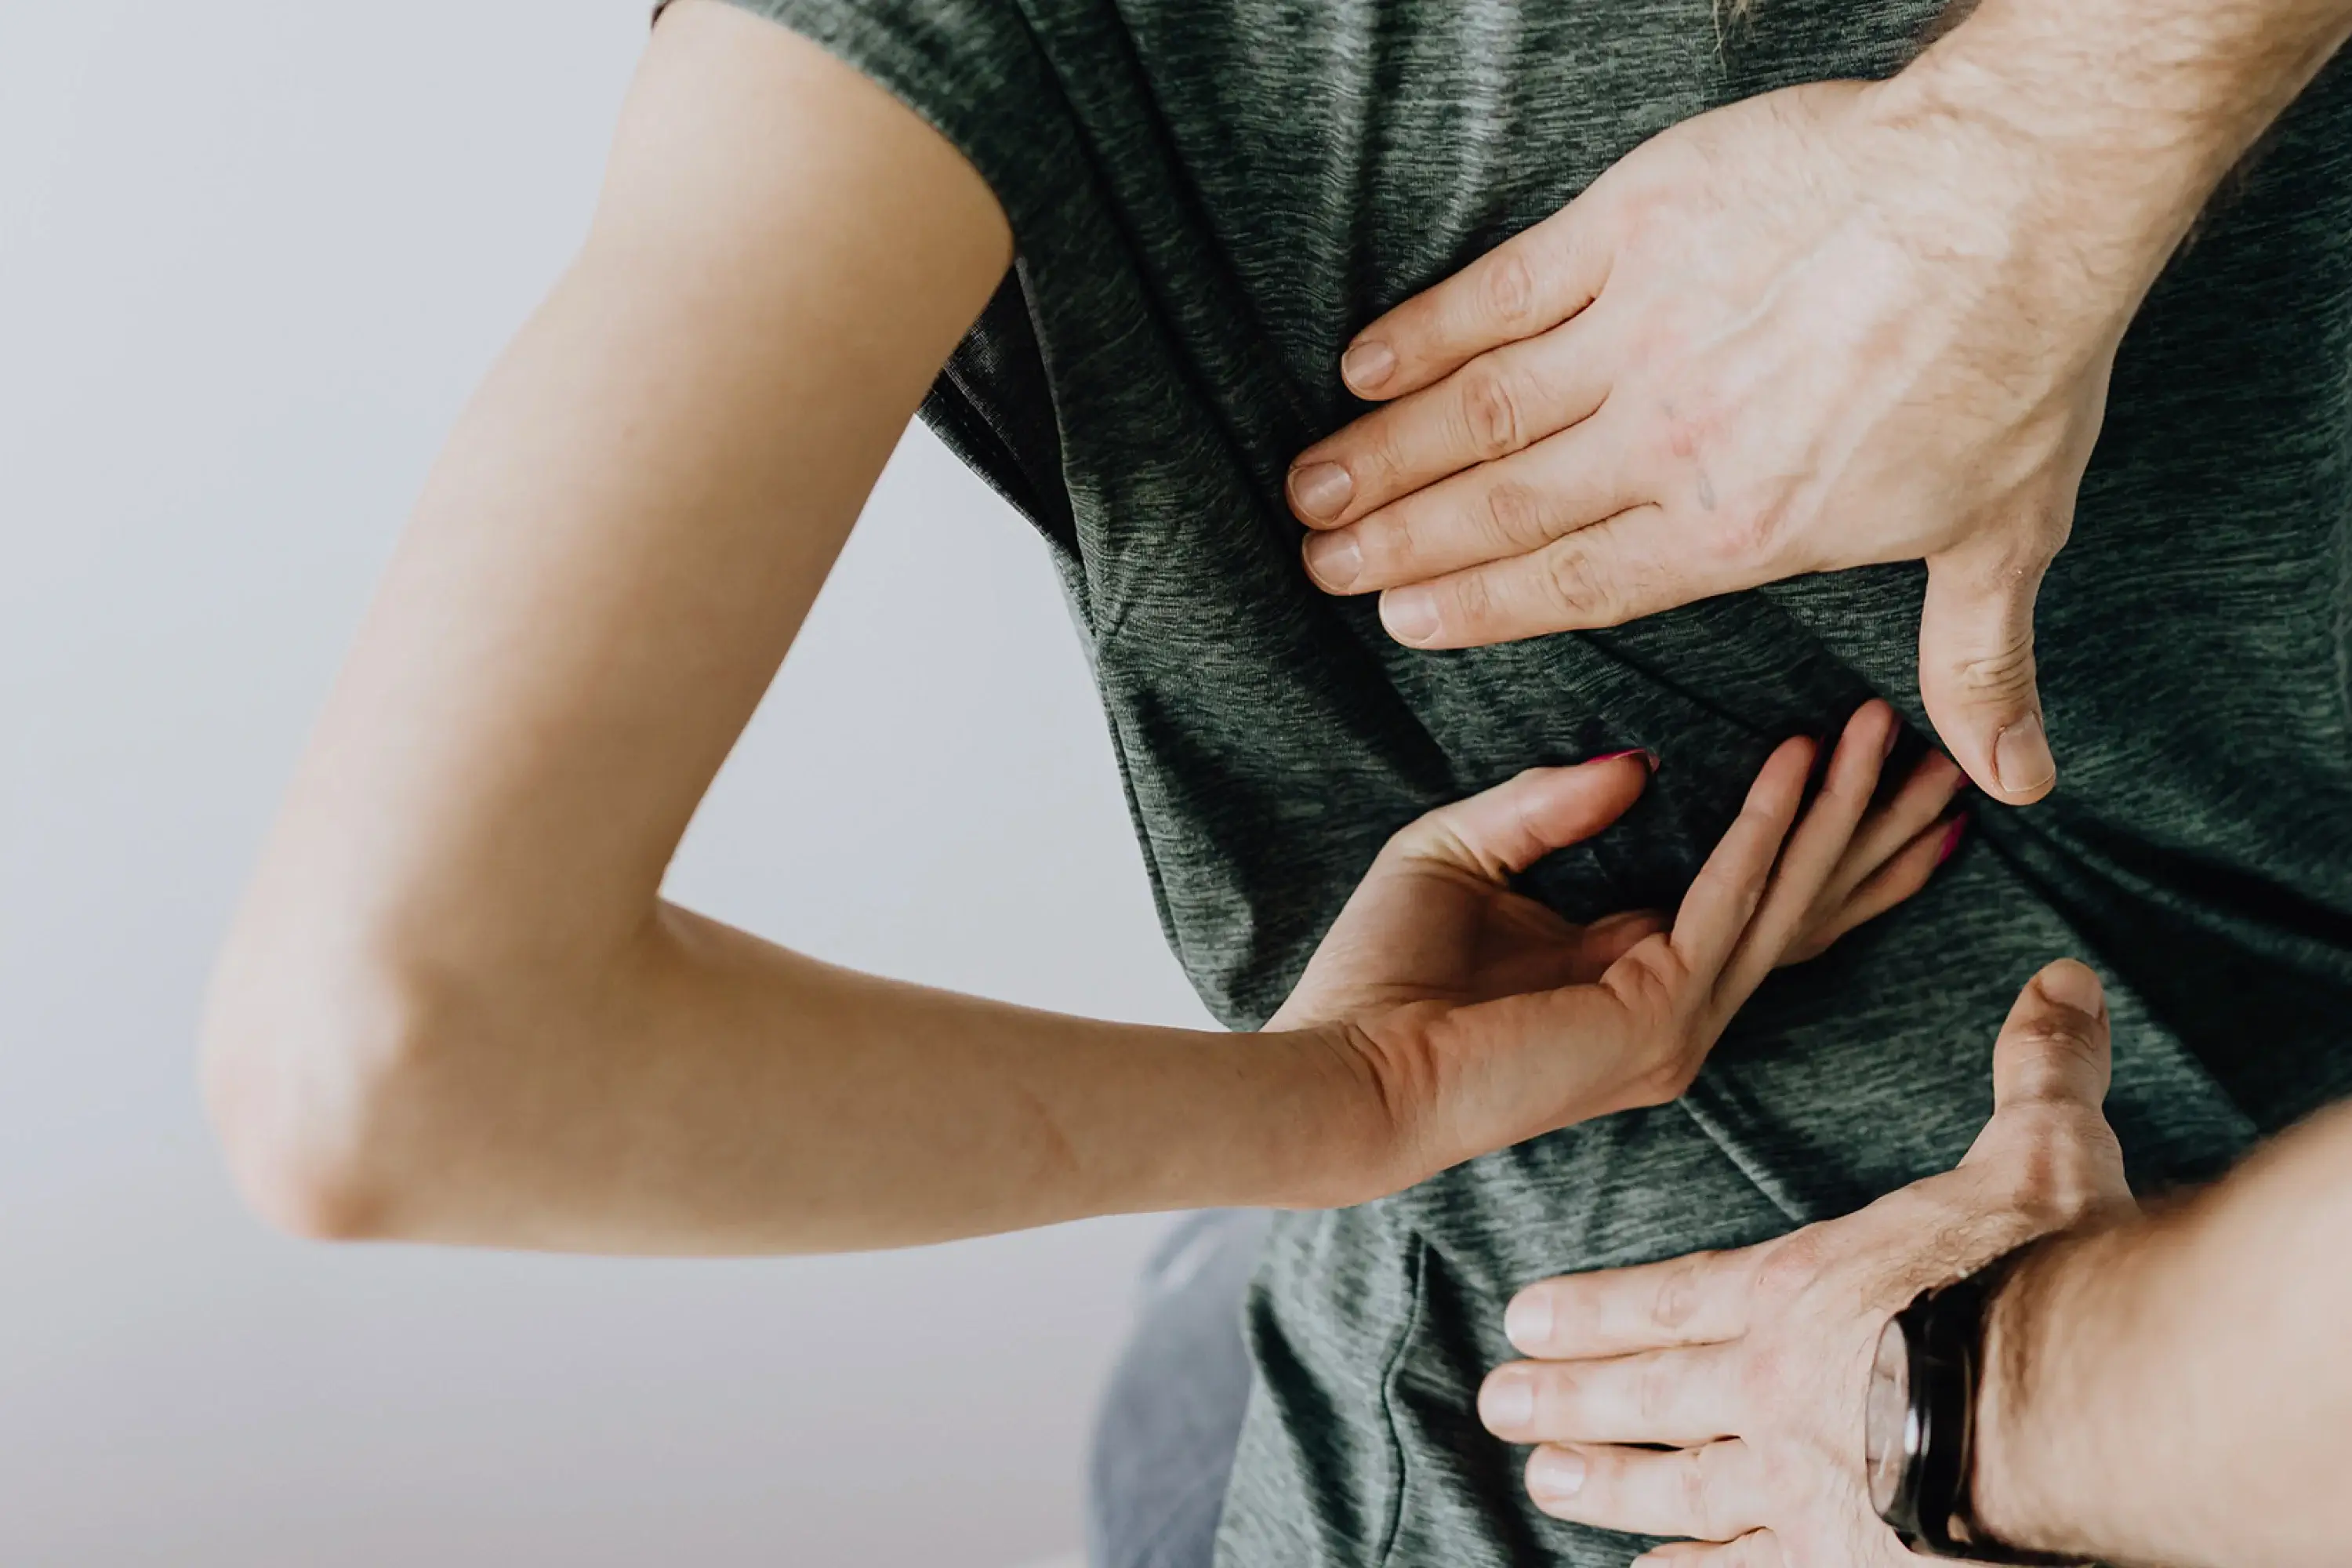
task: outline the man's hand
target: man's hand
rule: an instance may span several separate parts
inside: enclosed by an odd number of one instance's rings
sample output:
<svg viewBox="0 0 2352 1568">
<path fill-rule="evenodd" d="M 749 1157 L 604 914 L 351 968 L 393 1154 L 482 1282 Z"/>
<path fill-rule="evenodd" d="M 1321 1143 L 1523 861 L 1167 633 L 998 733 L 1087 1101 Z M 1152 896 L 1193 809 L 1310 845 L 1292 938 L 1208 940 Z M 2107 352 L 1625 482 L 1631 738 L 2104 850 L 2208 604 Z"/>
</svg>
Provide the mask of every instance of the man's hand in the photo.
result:
<svg viewBox="0 0 2352 1568">
<path fill-rule="evenodd" d="M 1925 557 L 1930 574 L 1920 641 L 1921 695 L 1944 742 L 1982 790 L 2012 805 L 2041 798 L 2055 781 L 2036 692 L 2032 610 L 2045 569 L 2068 536 L 2077 489 L 2100 427 L 2112 359 L 2138 293 L 2105 288 L 2075 260 L 2075 236 L 2036 211 L 2035 161 L 2002 138 L 1889 117 L 1872 86 L 1836 81 L 1792 88 L 1724 108 L 1671 129 L 1630 154 L 1567 208 L 1365 328 L 1342 362 L 1350 386 L 1390 402 L 1299 456 L 1289 484 L 1311 576 L 1331 593 L 1383 591 L 1382 621 L 1400 641 L 1441 649 L 1603 626 L 1803 573 Z"/>
<path fill-rule="evenodd" d="M 1651 774 L 1638 753 L 1529 772 L 1412 822 L 1391 838 L 1338 918 L 1269 1029 L 1314 1031 L 1373 1087 L 1391 1131 L 1375 1188 L 1326 1195 L 1348 1203 L 1385 1193 L 1459 1162 L 1595 1115 L 1671 1100 L 1685 1089 L 1726 1025 L 1774 966 L 1804 958 L 1923 888 L 1958 829 L 1947 812 L 1963 776 L 1948 760 L 1932 753 L 1882 806 L 1870 804 L 1900 722 L 1885 702 L 1871 701 L 1849 721 L 1816 798 L 1801 812 L 1815 745 L 1800 738 L 1776 751 L 1670 922 L 1653 911 L 1630 911 L 1579 927 L 1510 889 L 1510 879 L 1549 853 L 1600 833 L 1635 802 Z"/>
<path fill-rule="evenodd" d="M 1863 1211 L 1752 1248 L 1545 1281 L 1518 1294 L 1505 1323 L 1513 1344 L 1536 1360 L 1498 1368 L 1481 1390 L 1480 1415 L 1498 1437 L 1538 1446 L 1526 1469 L 1530 1494 L 1545 1512 L 1603 1528 L 1689 1540 L 1655 1550 L 1649 1560 L 1693 1568 L 1840 1567 L 1915 1563 L 1869 1507 L 1862 1459 L 1862 1410 L 1874 1342 L 1886 1318 L 1922 1289 L 1958 1278 L 2024 1241 L 2130 1199 L 2116 1142 L 2100 1110 L 2109 1080 L 2108 1020 L 2100 984 L 2090 969 L 2067 960 L 2045 968 L 2022 992 L 1994 1048 L 1995 1114 L 1958 1169 L 1891 1194 Z"/>
<path fill-rule="evenodd" d="M 2221 179 L 2352 29 L 2347 0 L 1982 0 L 1916 61 L 1886 82 L 1801 85 L 1726 107 L 1672 128 L 1630 153 L 1567 208 L 1365 328 L 1341 360 L 1349 387 L 1386 405 L 1301 454 L 1289 479 L 1311 576 L 1331 593 L 1384 592 L 1382 619 L 1402 642 L 1441 649 L 1601 626 L 1803 573 L 1922 558 L 1929 568 L 1918 666 L 1922 700 L 1947 748 L 1987 795 L 2011 805 L 2040 799 L 2055 783 L 2035 679 L 2032 609 L 2043 572 L 2067 538 L 2123 331 Z"/>
</svg>

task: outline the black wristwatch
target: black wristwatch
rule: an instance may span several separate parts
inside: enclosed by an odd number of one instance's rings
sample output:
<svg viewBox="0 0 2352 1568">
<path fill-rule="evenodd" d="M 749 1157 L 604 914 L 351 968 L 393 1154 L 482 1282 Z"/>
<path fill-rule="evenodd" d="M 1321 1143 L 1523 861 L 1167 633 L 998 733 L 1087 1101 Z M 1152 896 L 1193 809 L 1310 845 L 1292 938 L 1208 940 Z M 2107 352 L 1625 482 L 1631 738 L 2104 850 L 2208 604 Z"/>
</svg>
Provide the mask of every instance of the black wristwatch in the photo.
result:
<svg viewBox="0 0 2352 1568">
<path fill-rule="evenodd" d="M 1877 1347 L 1865 1408 L 1865 1461 L 1873 1506 L 1913 1552 L 1991 1563 L 2080 1567 L 2084 1559 L 2014 1548 L 1990 1535 L 1975 1519 L 1972 1496 L 1974 1425 L 1988 1304 L 2023 1249 L 2020 1247 L 1958 1282 L 1924 1291 L 1885 1324 Z"/>
</svg>

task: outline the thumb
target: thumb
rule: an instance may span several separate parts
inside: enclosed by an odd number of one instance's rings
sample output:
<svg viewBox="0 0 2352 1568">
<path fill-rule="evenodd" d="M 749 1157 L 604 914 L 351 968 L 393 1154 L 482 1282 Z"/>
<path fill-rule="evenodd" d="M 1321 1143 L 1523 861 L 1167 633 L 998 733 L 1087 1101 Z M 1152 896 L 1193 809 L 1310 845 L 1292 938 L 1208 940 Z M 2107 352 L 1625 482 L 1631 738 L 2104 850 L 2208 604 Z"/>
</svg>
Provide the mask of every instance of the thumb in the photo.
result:
<svg viewBox="0 0 2352 1568">
<path fill-rule="evenodd" d="M 2033 611 L 2047 557 L 2021 565 L 2012 559 L 1987 560 L 1981 552 L 1964 550 L 1930 557 L 1919 641 L 1919 690 L 1928 717 L 1949 753 L 1988 797 L 2018 806 L 2043 798 L 2055 783 L 2056 769 L 2043 730 L 2034 658 Z"/>
<path fill-rule="evenodd" d="M 2021 992 L 2005 1022 L 1994 1047 L 1993 1077 L 1996 1114 L 2031 1103 L 2063 1102 L 2096 1111 L 2102 1107 L 2111 1080 L 2110 1024 L 2103 987 L 2097 974 L 2086 965 L 2072 959 L 2056 961 L 2038 973 Z"/>
<path fill-rule="evenodd" d="M 1623 814 L 1645 789 L 1652 765 L 1645 752 L 1613 753 L 1576 766 L 1531 768 L 1486 791 L 1429 812 L 1397 832 L 1385 849 L 1388 856 L 1447 866 L 1500 884 L 1549 853 L 1599 833 Z"/>
<path fill-rule="evenodd" d="M 1994 1115 L 1961 1165 L 2009 1167 L 2028 1183 L 2041 1205 L 2061 1215 L 2077 1215 L 2100 1205 L 2131 1201 L 2120 1150 L 2102 1110 L 2110 1083 L 2112 1063 L 2109 1014 L 2099 978 L 2087 965 L 2063 959 L 2045 967 L 2024 987 L 2011 1011 L 1993 1048 Z"/>
</svg>

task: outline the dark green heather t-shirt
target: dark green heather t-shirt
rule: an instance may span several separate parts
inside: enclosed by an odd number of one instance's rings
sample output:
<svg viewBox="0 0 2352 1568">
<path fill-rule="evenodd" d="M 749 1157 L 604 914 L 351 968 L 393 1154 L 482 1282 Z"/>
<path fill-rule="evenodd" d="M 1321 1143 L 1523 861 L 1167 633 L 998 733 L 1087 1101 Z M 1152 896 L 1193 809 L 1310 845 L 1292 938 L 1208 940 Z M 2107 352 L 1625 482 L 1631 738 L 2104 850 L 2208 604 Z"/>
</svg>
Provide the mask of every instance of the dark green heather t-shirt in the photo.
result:
<svg viewBox="0 0 2352 1568">
<path fill-rule="evenodd" d="M 1754 21 L 1719 30 L 1708 0 L 736 0 L 818 39 L 908 102 L 963 150 L 998 193 L 1017 236 L 1018 265 L 939 384 L 925 416 L 1050 539 L 1100 689 L 1171 943 L 1212 1010 L 1244 1029 L 1270 1014 L 1385 836 L 1416 814 L 1525 768 L 1642 744 L 1664 763 L 1650 792 L 1618 827 L 1539 867 L 1528 885 L 1572 918 L 1675 900 L 1778 739 L 1829 730 L 1874 692 L 1922 724 L 1914 676 L 1922 571 L 1903 565 L 1796 581 L 1603 631 L 1436 655 L 1394 646 L 1367 600 L 1328 599 L 1303 576 L 1281 486 L 1287 458 L 1359 411 L 1335 379 L 1338 352 L 1362 323 L 1560 206 L 1646 136 L 1717 104 L 1796 81 L 1894 71 L 1929 26 L 1936 0 L 1762 0 Z M 2117 1034 L 2112 1118 L 2144 1185 L 2203 1174 L 2352 1082 L 2352 75 L 2339 62 L 2290 113 L 2157 289 L 2118 363 L 2107 426 L 2039 613 L 2048 728 L 2063 769 L 2055 796 L 2025 812 L 1991 809 L 1933 888 L 1826 957 L 1769 982 L 1681 1102 L 1585 1124 L 1472 1163 L 1386 1201 L 1282 1223 L 1246 1310 L 1257 1377 L 1220 1542 L 1224 1567 L 1624 1562 L 1632 1542 L 1542 1519 L 1523 1500 L 1517 1455 L 1480 1433 L 1471 1406 L 1511 1289 L 1538 1276 L 1760 1240 L 1952 1164 L 1990 1111 L 1989 1046 L 2021 983 L 2049 958 L 2080 954 L 2108 976 Z"/>
</svg>

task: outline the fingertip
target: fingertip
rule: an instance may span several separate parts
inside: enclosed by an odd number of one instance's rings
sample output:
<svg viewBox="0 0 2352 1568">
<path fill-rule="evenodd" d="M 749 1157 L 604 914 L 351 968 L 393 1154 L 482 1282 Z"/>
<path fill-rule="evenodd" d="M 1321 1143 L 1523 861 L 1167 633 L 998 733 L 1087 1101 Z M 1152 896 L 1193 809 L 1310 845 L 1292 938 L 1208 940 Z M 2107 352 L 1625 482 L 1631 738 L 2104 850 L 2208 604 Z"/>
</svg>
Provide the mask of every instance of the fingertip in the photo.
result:
<svg viewBox="0 0 2352 1568">
<path fill-rule="evenodd" d="M 1999 731 L 1990 750 L 1994 784 L 2000 797 L 2013 805 L 2027 805 L 2045 797 L 2054 786 L 2057 772 L 2041 716 L 2030 712 Z"/>
<path fill-rule="evenodd" d="M 1541 1285 L 1524 1289 L 1511 1299 L 1506 1309 L 1504 1326 L 1506 1339 L 1522 1354 L 1538 1355 L 1550 1341 L 1555 1319 L 1554 1304 Z"/>
<path fill-rule="evenodd" d="M 1379 395 L 1394 381 L 1397 363 L 1396 353 L 1386 342 L 1373 338 L 1359 338 L 1340 357 L 1340 372 L 1342 379 L 1350 391 L 1368 399 Z"/>
<path fill-rule="evenodd" d="M 1442 618 L 1433 590 L 1419 584 L 1386 590 L 1380 598 L 1380 615 L 1383 626 L 1394 639 L 1408 646 L 1425 647 L 1433 643 L 1442 628 Z"/>
<path fill-rule="evenodd" d="M 1944 831 L 1932 868 L 1939 868 L 1956 854 L 1969 825 L 1970 818 L 1966 813 L 1953 819 Z"/>
<path fill-rule="evenodd" d="M 2038 973 L 2033 983 L 2043 997 L 2053 1005 L 2081 1013 L 2096 1019 L 2105 1019 L 2107 1010 L 2103 984 L 2095 971 L 2079 961 L 2070 958 L 2056 960 Z"/>
<path fill-rule="evenodd" d="M 1354 529 L 1333 532 L 1310 532 L 1302 543 L 1302 559 L 1309 578 L 1323 591 L 1336 595 L 1351 594 L 1362 574 L 1362 552 Z"/>
<path fill-rule="evenodd" d="M 1767 759 L 1751 787 L 1750 802 L 1770 797 L 1776 791 L 1794 786 L 1800 790 L 1810 776 L 1820 749 L 1820 743 L 1810 736 L 1797 735 L 1783 741 Z"/>
</svg>

